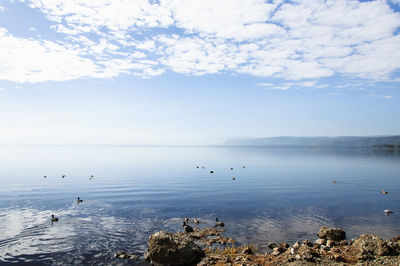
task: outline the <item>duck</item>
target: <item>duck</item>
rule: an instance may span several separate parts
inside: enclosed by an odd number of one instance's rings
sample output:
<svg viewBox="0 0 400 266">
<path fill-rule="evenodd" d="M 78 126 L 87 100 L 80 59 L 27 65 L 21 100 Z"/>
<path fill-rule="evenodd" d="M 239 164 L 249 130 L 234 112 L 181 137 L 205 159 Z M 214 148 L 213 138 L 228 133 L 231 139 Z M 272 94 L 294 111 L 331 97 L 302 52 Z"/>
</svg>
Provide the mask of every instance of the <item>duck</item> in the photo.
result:
<svg viewBox="0 0 400 266">
<path fill-rule="evenodd" d="M 81 200 L 79 196 L 77 199 L 77 203 L 82 203 L 83 202 L 82 198 Z"/>
<path fill-rule="evenodd" d="M 44 174 L 44 178 L 47 178 L 46 174 L 45 176 Z"/>
<path fill-rule="evenodd" d="M 206 167 L 202 166 L 202 170 L 203 169 Z"/>
<path fill-rule="evenodd" d="M 211 170 L 210 172 L 211 174 L 215 172 Z"/>
<path fill-rule="evenodd" d="M 224 227 L 224 223 L 223 222 L 219 222 L 218 218 L 216 218 L 216 225 L 213 227 L 221 226 L 219 227 Z"/>
<path fill-rule="evenodd" d="M 54 222 L 58 222 L 58 220 L 60 220 L 53 215 L 55 214 L 51 215 L 51 221 Z"/>
<path fill-rule="evenodd" d="M 230 168 L 230 170 L 233 170 L 233 168 Z"/>
<path fill-rule="evenodd" d="M 195 217 L 193 220 L 195 224 L 199 224 L 199 220 Z"/>
<path fill-rule="evenodd" d="M 232 177 L 232 180 L 236 180 L 236 178 L 234 177 Z"/>
<path fill-rule="evenodd" d="M 61 178 L 65 178 L 65 174 L 61 176 L 63 177 Z"/>
<path fill-rule="evenodd" d="M 246 168 L 244 165 L 243 168 Z"/>
<path fill-rule="evenodd" d="M 184 218 L 184 222 L 187 223 L 189 222 L 189 218 L 187 216 Z"/>
<path fill-rule="evenodd" d="M 197 169 L 199 169 L 199 166 L 197 166 Z"/>
<path fill-rule="evenodd" d="M 90 177 L 91 180 L 94 176 L 93 173 Z"/>
<path fill-rule="evenodd" d="M 381 191 L 382 194 L 388 194 L 388 192 L 383 189 Z"/>
<path fill-rule="evenodd" d="M 386 210 L 388 209 L 384 210 L 386 216 L 390 216 L 390 214 L 395 213 L 391 210 Z"/>
<path fill-rule="evenodd" d="M 188 233 L 195 231 L 193 229 L 189 224 L 188 226 L 184 220 L 183 225 L 184 230 L 187 234 Z"/>
</svg>

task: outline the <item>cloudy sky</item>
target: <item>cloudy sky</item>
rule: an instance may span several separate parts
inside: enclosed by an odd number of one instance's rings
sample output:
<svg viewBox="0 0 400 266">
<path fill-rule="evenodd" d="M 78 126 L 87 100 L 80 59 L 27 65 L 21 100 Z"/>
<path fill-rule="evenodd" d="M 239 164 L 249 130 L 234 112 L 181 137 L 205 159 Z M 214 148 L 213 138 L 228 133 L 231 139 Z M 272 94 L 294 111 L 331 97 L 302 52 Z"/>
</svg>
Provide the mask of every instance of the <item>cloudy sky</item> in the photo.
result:
<svg viewBox="0 0 400 266">
<path fill-rule="evenodd" d="M 216 144 L 230 138 L 247 137 L 290 136 L 386 135 L 400 134 L 400 0 L 353 1 L 347 0 L 268 1 L 256 0 L 39 0 L 0 0 L 0 144 L 93 144 L 98 143 L 121 144 Z"/>
</svg>

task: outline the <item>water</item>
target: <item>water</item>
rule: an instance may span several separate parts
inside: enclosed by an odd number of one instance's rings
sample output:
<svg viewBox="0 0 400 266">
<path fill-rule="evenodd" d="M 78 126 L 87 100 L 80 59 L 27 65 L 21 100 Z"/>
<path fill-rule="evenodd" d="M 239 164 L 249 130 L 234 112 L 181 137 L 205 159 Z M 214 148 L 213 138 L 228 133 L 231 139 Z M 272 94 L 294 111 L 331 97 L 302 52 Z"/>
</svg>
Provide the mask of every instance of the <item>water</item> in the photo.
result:
<svg viewBox="0 0 400 266">
<path fill-rule="evenodd" d="M 129 262 L 114 259 L 113 254 L 118 251 L 141 255 L 146 251 L 148 236 L 159 230 L 175 231 L 182 230 L 182 219 L 186 216 L 199 218 L 201 227 L 213 225 L 216 216 L 226 224 L 226 236 L 234 237 L 242 244 L 252 243 L 257 245 L 260 251 L 266 250 L 267 241 L 287 241 L 291 243 L 301 239 L 315 240 L 318 229 L 323 225 L 345 228 L 348 240 L 363 233 L 375 233 L 384 238 L 390 238 L 400 233 L 400 153 L 368 150 L 333 150 L 200 147 L 0 147 L 0 263 L 17 262 L 40 264 L 125 264 Z M 395 213 L 388 217 L 384 215 L 383 209 L 392 209 Z M 51 223 L 50 214 L 54 214 L 60 219 L 58 223 Z M 85 202 L 78 205 L 76 199 L 79 195 Z M 386 195 L 379 193 L 382 188 L 390 192 Z"/>
</svg>

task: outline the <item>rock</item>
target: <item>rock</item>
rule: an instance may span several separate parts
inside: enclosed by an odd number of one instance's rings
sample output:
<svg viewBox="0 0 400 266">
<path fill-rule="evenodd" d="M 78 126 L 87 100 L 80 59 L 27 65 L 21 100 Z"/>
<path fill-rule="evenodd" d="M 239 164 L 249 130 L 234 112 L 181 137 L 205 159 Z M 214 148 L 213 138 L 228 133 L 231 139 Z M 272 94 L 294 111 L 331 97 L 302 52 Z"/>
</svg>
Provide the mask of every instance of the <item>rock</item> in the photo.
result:
<svg viewBox="0 0 400 266">
<path fill-rule="evenodd" d="M 300 257 L 300 258 L 304 259 L 308 261 L 315 261 L 315 257 L 316 258 L 319 256 L 317 252 L 310 247 L 306 245 L 301 245 L 297 252 Z"/>
<path fill-rule="evenodd" d="M 172 265 L 188 265 L 192 264 L 201 259 L 205 255 L 203 250 L 191 240 L 187 237 L 181 235 L 169 233 L 165 231 L 160 231 L 150 236 L 148 243 L 149 248 L 145 255 L 145 259 L 146 258 L 155 264 Z"/>
<path fill-rule="evenodd" d="M 319 238 L 329 240 L 338 241 L 345 240 L 346 236 L 346 234 L 344 230 L 340 228 L 328 228 L 324 226 L 322 227 L 321 227 L 318 233 Z"/>
<path fill-rule="evenodd" d="M 313 246 L 312 242 L 306 239 L 307 240 L 303 240 L 302 245 L 305 245 L 311 247 Z"/>
<path fill-rule="evenodd" d="M 352 246 L 357 252 L 356 256 L 358 260 L 368 260 L 372 259 L 376 256 L 387 256 L 396 255 L 399 253 L 395 249 L 388 245 L 386 241 L 383 240 L 378 236 L 370 234 L 365 234 L 354 240 Z"/>
<path fill-rule="evenodd" d="M 318 239 L 314 242 L 314 243 L 318 245 L 325 245 L 327 241 L 326 239 L 320 239 L 322 238 Z"/>
<path fill-rule="evenodd" d="M 295 250 L 299 248 L 300 246 L 300 244 L 298 240 L 297 242 L 294 242 L 296 243 L 292 246 Z"/>
<path fill-rule="evenodd" d="M 269 249 L 273 249 L 279 245 L 273 242 L 269 242 L 268 241 L 267 246 Z"/>
<path fill-rule="evenodd" d="M 345 262 L 347 261 L 343 258 L 344 257 L 339 254 L 334 254 L 334 260 L 338 262 Z"/>
<path fill-rule="evenodd" d="M 253 249 L 249 246 L 247 246 L 247 247 L 243 249 L 242 253 L 244 254 L 251 255 L 255 253 Z"/>
<path fill-rule="evenodd" d="M 327 239 L 326 246 L 330 248 L 334 246 L 335 245 L 335 241 L 329 239 L 328 241 Z"/>
<path fill-rule="evenodd" d="M 139 256 L 135 255 L 128 254 L 124 252 L 117 252 L 114 256 L 115 258 L 124 259 L 128 259 L 135 260 L 139 258 Z"/>
<path fill-rule="evenodd" d="M 286 242 L 281 242 L 283 243 L 279 243 L 279 245 L 277 246 L 279 246 L 286 250 L 287 249 L 291 246 Z"/>
</svg>

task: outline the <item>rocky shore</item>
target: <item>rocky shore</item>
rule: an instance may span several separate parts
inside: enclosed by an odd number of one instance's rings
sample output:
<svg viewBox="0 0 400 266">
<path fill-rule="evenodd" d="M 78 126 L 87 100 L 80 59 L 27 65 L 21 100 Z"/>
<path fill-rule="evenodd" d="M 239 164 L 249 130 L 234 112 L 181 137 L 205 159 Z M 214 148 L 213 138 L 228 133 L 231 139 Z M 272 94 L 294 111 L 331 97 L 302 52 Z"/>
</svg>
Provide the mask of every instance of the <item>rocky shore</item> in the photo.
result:
<svg viewBox="0 0 400 266">
<path fill-rule="evenodd" d="M 383 240 L 378 236 L 370 234 L 364 234 L 350 241 L 346 240 L 346 234 L 343 229 L 321 227 L 314 241 L 306 240 L 299 241 L 290 246 L 288 243 L 268 243 L 270 251 L 264 254 L 259 254 L 254 246 L 237 246 L 234 239 L 223 237 L 222 231 L 216 228 L 209 228 L 201 229 L 195 228 L 193 232 L 187 233 L 183 232 L 171 233 L 164 231 L 160 231 L 150 236 L 148 244 L 148 250 L 144 256 L 145 259 L 155 265 L 318 265 L 400 265 L 400 235 L 389 240 Z"/>
</svg>

